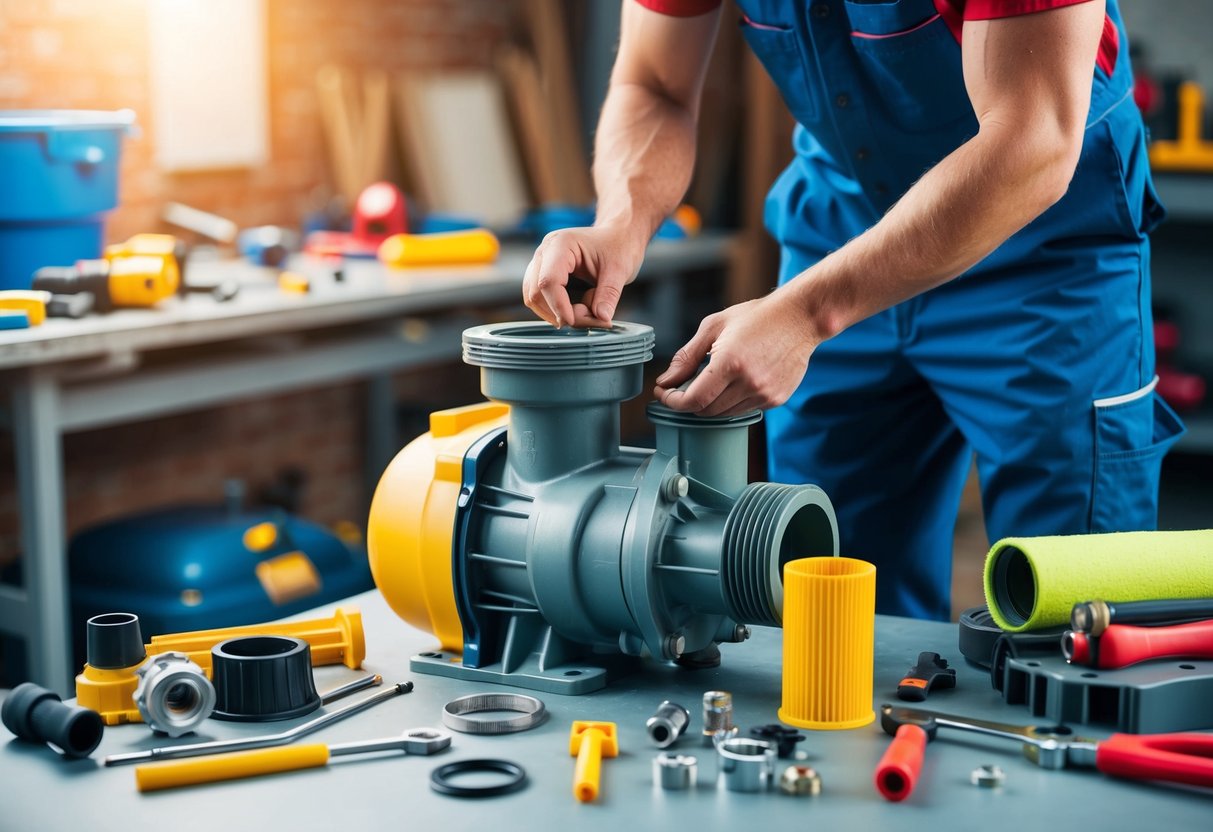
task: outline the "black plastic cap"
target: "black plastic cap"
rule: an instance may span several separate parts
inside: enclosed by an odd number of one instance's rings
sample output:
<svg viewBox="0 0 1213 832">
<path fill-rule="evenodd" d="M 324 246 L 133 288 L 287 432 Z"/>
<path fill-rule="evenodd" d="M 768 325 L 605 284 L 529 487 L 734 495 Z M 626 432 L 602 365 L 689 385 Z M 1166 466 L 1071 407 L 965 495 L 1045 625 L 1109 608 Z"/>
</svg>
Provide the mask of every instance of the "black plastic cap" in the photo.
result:
<svg viewBox="0 0 1213 832">
<path fill-rule="evenodd" d="M 100 743 L 104 730 L 104 724 L 99 714 L 88 709 L 63 704 L 58 695 L 33 683 L 23 683 L 11 691 L 0 710 L 0 721 L 21 740 L 38 743 L 49 743 L 60 749 L 68 758 L 86 758 Z"/>
<path fill-rule="evenodd" d="M 100 669 L 118 669 L 130 667 L 141 663 L 146 657 L 138 616 L 131 613 L 119 612 L 98 615 L 88 619 L 86 636 L 87 662 L 90 666 Z"/>
<path fill-rule="evenodd" d="M 309 644 L 301 639 L 278 636 L 243 636 L 222 641 L 212 649 L 212 679 L 216 692 L 216 706 L 212 716 L 217 719 L 237 721 L 268 721 L 288 719 L 308 714 L 320 706 L 320 698 L 314 685 Z"/>
</svg>

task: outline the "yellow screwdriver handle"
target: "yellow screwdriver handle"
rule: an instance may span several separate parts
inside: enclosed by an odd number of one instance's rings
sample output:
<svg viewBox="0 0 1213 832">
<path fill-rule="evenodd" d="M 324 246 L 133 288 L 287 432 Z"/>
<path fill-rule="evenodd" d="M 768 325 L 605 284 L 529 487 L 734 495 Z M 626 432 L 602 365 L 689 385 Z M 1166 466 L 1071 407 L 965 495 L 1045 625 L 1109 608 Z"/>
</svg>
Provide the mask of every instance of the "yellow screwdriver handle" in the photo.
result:
<svg viewBox="0 0 1213 832">
<path fill-rule="evenodd" d="M 583 735 L 575 766 L 573 786 L 574 795 L 580 802 L 589 802 L 594 800 L 599 793 L 603 738 L 602 732 L 596 729 L 589 729 Z"/>
<path fill-rule="evenodd" d="M 239 779 L 252 776 L 324 766 L 329 758 L 328 747 L 322 743 L 223 754 L 194 759 L 164 762 L 138 766 L 135 770 L 136 787 L 141 793 L 190 785 Z"/>
</svg>

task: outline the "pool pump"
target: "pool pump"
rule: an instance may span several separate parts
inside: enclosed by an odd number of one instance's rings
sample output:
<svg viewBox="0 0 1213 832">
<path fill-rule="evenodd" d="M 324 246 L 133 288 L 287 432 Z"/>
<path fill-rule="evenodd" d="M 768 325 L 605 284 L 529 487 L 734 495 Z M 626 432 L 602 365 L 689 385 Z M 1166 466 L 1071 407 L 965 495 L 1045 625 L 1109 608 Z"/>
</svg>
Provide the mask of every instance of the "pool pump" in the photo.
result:
<svg viewBox="0 0 1213 832">
<path fill-rule="evenodd" d="M 374 496 L 367 535 L 374 580 L 394 611 L 408 622 L 437 636 L 439 645 L 411 659 L 413 671 L 569 694 L 589 693 L 641 657 L 693 667 L 719 663 L 718 643 L 745 641 L 751 625 L 780 626 L 782 618 L 782 566 L 793 558 L 838 554 L 835 511 L 818 486 L 747 482 L 748 427 L 762 417 L 758 411 L 732 417 L 696 417 L 650 402 L 647 414 L 656 427 L 656 449 L 621 447 L 619 404 L 641 393 L 643 364 L 652 358 L 653 330 L 646 326 L 618 322 L 612 329 L 556 329 L 535 321 L 478 326 L 463 332 L 463 361 L 481 368 L 481 389 L 490 402 L 430 414 L 430 431 L 405 446 L 386 470 Z"/>
</svg>

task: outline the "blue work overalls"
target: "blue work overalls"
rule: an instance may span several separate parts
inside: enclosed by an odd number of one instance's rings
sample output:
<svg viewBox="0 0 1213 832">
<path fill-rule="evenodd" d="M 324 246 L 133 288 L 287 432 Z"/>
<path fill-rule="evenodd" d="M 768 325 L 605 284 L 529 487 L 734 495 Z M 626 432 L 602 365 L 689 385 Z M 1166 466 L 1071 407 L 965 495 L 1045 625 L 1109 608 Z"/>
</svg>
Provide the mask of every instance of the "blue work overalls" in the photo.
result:
<svg viewBox="0 0 1213 832">
<path fill-rule="evenodd" d="M 1063 534 L 1155 528 L 1160 460 L 1184 427 L 1153 390 L 1154 363 L 1147 233 L 1162 216 L 1149 174 L 1142 121 L 1132 98 L 1127 39 L 1115 0 L 1107 0 L 1109 18 L 1120 31 L 1119 56 L 1112 75 L 1094 67 L 1091 104 L 1080 161 L 1066 196 L 964 276 L 853 326 L 816 349 L 802 384 L 786 405 L 770 412 L 767 423 L 770 478 L 774 481 L 819 483 L 831 497 L 839 520 L 842 553 L 877 564 L 877 608 L 884 613 L 945 620 L 949 615 L 953 529 L 972 453 L 976 453 L 988 536 Z M 767 196 L 766 223 L 782 249 L 780 282 L 786 282 L 873 224 L 927 170 L 977 132 L 978 126 L 963 82 L 960 46 L 930 0 L 882 2 L 740 0 L 743 34 L 773 78 L 797 121 L 794 159 Z"/>
</svg>

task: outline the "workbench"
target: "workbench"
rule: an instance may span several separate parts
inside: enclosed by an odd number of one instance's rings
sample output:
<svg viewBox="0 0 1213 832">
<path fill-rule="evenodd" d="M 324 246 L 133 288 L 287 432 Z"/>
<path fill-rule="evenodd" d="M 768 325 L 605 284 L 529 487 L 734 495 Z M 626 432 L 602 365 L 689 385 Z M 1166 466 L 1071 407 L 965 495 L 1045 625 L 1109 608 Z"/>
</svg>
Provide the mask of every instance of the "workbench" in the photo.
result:
<svg viewBox="0 0 1213 832">
<path fill-rule="evenodd" d="M 24 589 L 0 583 L 0 630 L 27 639 L 31 679 L 65 694 L 71 689 L 62 438 L 64 434 L 210 407 L 241 399 L 365 379 L 368 401 L 366 477 L 370 487 L 398 449 L 391 373 L 459 358 L 462 329 L 520 305 L 522 278 L 534 246 L 519 244 L 504 247 L 500 259 L 490 266 L 389 270 L 373 260 L 344 260 L 337 283 L 332 262 L 297 255 L 287 266 L 310 279 L 311 292 L 299 295 L 278 290 L 274 271 L 239 261 L 193 261 L 188 268 L 191 284 L 238 280 L 241 292 L 229 302 L 219 304 L 206 294 L 166 300 L 155 309 L 127 309 L 77 320 L 51 319 L 36 328 L 0 334 L 0 376 L 9 392 L 22 532 Z M 653 242 L 636 282 L 648 288 L 628 295 L 648 299 L 636 320 L 657 325 L 658 352 L 672 353 L 681 329 L 681 274 L 723 266 L 731 249 L 731 237 L 707 233 L 691 240 Z"/>
<path fill-rule="evenodd" d="M 774 722 L 780 701 L 781 632 L 758 626 L 746 643 L 722 645 L 722 666 L 713 670 L 688 670 L 650 662 L 595 694 L 576 697 L 540 693 L 550 717 L 531 731 L 497 737 L 453 733 L 452 747 L 429 758 L 395 754 L 344 758 L 324 768 L 140 795 L 130 766 L 103 768 L 103 755 L 187 742 L 274 733 L 298 723 L 240 724 L 208 720 L 199 736 L 157 741 L 143 724 L 109 728 L 93 758 L 68 762 L 46 747 L 16 741 L 0 726 L 0 828 L 7 830 L 116 830 L 238 830 L 258 827 L 277 830 L 473 829 L 686 830 L 840 829 L 959 830 L 1189 830 L 1206 829 L 1213 814 L 1213 792 L 1112 779 L 1091 770 L 1044 771 L 1022 757 L 1016 744 L 942 732 L 928 747 L 917 788 L 904 803 L 890 804 L 873 789 L 873 769 L 890 741 L 876 723 L 850 731 L 810 732 L 800 745 L 823 780 L 822 793 L 814 798 L 717 790 L 715 752 L 701 744 L 701 697 L 706 689 L 731 691 L 737 724 L 743 728 Z M 368 653 L 361 672 L 334 665 L 315 669 L 320 691 L 368 673 L 382 674 L 386 683 L 413 680 L 416 689 L 319 731 L 301 742 L 333 743 L 388 737 L 413 727 L 441 727 L 441 707 L 457 695 L 513 689 L 409 672 L 410 655 L 434 648 L 433 638 L 398 619 L 374 590 L 349 600 L 362 609 Z M 920 707 L 1023 724 L 1032 722 L 1024 708 L 1003 705 L 984 673 L 959 658 L 956 625 L 877 617 L 873 704 L 892 701 L 897 684 L 921 650 L 939 651 L 958 668 L 958 687 L 933 693 Z M 688 733 L 670 749 L 698 757 L 697 789 L 683 792 L 654 790 L 650 764 L 658 750 L 651 745 L 643 723 L 664 698 L 681 703 L 692 712 Z M 530 781 L 521 792 L 495 798 L 465 799 L 440 796 L 428 788 L 429 771 L 445 762 L 484 757 L 509 759 L 525 767 Z M 600 796 L 594 804 L 580 804 L 573 798 L 569 732 L 573 719 L 613 720 L 618 725 L 620 756 L 604 761 Z M 991 762 L 1005 770 L 1005 784 L 996 790 L 970 785 L 970 771 Z M 362 692 L 329 707 L 336 707 L 371 694 Z M 332 614 L 328 606 L 304 618 Z"/>
</svg>

